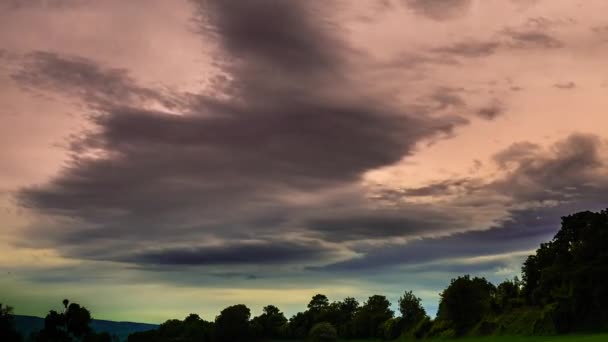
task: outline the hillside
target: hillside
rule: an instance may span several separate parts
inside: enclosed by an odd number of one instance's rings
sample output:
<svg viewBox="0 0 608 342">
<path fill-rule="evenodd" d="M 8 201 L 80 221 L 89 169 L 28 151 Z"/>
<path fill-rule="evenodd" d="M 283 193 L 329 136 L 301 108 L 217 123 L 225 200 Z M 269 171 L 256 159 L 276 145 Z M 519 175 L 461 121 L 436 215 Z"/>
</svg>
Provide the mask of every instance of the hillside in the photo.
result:
<svg viewBox="0 0 608 342">
<path fill-rule="evenodd" d="M 128 335 L 134 332 L 145 331 L 155 329 L 159 326 L 158 325 L 152 324 L 129 322 L 119 322 L 93 319 L 90 326 L 97 332 L 106 332 L 119 337 L 121 341 L 125 341 L 127 339 Z M 17 329 L 23 336 L 30 336 L 31 332 L 36 332 L 43 328 L 44 324 L 44 318 L 32 316 L 18 315 L 14 315 Z"/>
</svg>

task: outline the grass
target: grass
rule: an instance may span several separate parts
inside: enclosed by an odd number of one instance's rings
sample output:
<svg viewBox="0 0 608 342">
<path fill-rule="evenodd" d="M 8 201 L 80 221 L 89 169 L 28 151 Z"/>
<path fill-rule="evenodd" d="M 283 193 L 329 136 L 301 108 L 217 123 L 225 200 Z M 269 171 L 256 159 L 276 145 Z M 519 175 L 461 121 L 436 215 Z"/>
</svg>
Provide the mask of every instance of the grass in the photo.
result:
<svg viewBox="0 0 608 342">
<path fill-rule="evenodd" d="M 419 340 L 422 341 L 434 342 L 443 341 L 466 342 L 608 342 L 608 334 L 595 334 L 591 335 L 572 335 L 550 336 L 535 336 L 525 337 L 499 336 L 477 337 L 462 338 L 447 340 Z M 379 342 L 382 340 L 345 340 L 349 342 Z M 399 342 L 403 340 L 396 340 L 396 342 Z"/>
<path fill-rule="evenodd" d="M 540 336 L 522 337 L 500 336 L 477 337 L 458 339 L 453 341 L 472 342 L 608 342 L 608 334 L 595 334 L 593 335 L 573 335 L 551 336 Z"/>
</svg>

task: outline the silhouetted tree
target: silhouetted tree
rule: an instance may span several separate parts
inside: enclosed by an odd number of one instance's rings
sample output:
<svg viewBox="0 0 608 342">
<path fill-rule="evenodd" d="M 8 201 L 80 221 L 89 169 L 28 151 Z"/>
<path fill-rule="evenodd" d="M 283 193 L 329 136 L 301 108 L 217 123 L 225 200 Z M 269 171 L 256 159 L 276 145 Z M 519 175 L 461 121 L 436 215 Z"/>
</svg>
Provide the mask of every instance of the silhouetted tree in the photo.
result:
<svg viewBox="0 0 608 342">
<path fill-rule="evenodd" d="M 512 280 L 506 280 L 499 284 L 496 288 L 495 301 L 494 305 L 497 312 L 505 312 L 515 307 L 519 306 L 520 302 L 521 292 L 521 287 L 519 279 L 516 277 Z"/>
<path fill-rule="evenodd" d="M 327 297 L 325 295 L 321 294 L 315 294 L 317 295 L 313 296 L 307 307 L 310 311 L 315 312 L 320 312 L 327 308 L 329 305 L 329 301 Z"/>
<path fill-rule="evenodd" d="M 560 230 L 550 242 L 542 244 L 535 254 L 527 258 L 522 268 L 524 287 L 523 292 L 530 303 L 540 306 L 551 306 L 553 310 L 553 320 L 558 330 L 563 332 L 584 329 L 608 328 L 608 311 L 604 308 L 608 307 L 608 211 L 604 210 L 597 213 L 586 211 L 563 217 Z"/>
<path fill-rule="evenodd" d="M 415 296 L 412 291 L 406 291 L 403 296 L 400 297 L 398 301 L 399 305 L 399 310 L 401 314 L 402 319 L 402 323 L 405 327 L 409 327 L 415 324 L 421 320 L 426 317 L 426 312 L 422 305 L 421 299 Z"/>
<path fill-rule="evenodd" d="M 250 336 L 249 321 L 251 315 L 250 310 L 248 307 L 242 304 L 238 304 L 225 308 L 216 319 L 215 324 L 215 330 L 218 341 L 225 341 L 229 342 L 236 341 L 247 341 L 249 336 Z"/>
<path fill-rule="evenodd" d="M 9 306 L 4 305 L 0 302 L 0 341 L 13 342 L 18 342 L 23 340 L 20 335 L 17 331 L 15 327 L 13 312 L 13 308 Z"/>
<path fill-rule="evenodd" d="M 368 338 L 373 337 L 381 337 L 384 335 L 383 328 L 383 323 L 394 316 L 394 312 L 390 308 L 390 303 L 386 297 L 381 295 L 374 295 L 369 297 L 367 301 L 360 308 L 355 315 L 354 320 L 354 324 L 356 333 L 356 337 Z"/>
<path fill-rule="evenodd" d="M 491 313 L 493 299 L 495 292 L 495 287 L 484 278 L 470 278 L 469 274 L 452 280 L 449 286 L 442 292 L 437 316 L 440 320 L 450 322 L 455 328 L 457 333 L 463 333 L 481 320 L 482 318 Z"/>
<path fill-rule="evenodd" d="M 263 313 L 259 316 L 253 318 L 252 324 L 257 333 L 256 336 L 264 338 L 277 338 L 283 335 L 283 331 L 282 330 L 287 322 L 287 320 L 284 315 L 277 307 L 272 305 L 268 305 L 263 308 Z"/>
<path fill-rule="evenodd" d="M 90 312 L 85 308 L 75 303 L 71 303 L 66 299 L 62 301 L 64 308 L 64 312 L 60 313 L 54 310 L 50 311 L 45 318 L 44 327 L 40 332 L 34 334 L 34 340 L 38 342 L 68 342 L 75 341 L 100 342 L 111 341 L 110 334 L 97 334 L 89 327 L 92 320 Z"/>
</svg>

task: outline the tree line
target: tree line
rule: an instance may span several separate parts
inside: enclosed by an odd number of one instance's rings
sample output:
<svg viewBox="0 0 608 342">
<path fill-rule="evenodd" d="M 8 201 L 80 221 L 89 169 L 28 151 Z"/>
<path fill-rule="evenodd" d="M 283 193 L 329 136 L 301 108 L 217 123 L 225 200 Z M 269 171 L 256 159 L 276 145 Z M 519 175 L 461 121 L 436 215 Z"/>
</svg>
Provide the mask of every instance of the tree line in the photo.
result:
<svg viewBox="0 0 608 342">
<path fill-rule="evenodd" d="M 227 307 L 212 321 L 205 320 L 192 313 L 182 320 L 174 319 L 164 322 L 155 330 L 134 333 L 129 336 L 128 342 L 188 342 L 202 341 L 223 342 L 281 340 L 334 341 L 340 339 L 423 339 L 498 334 L 520 335 L 565 333 L 608 329 L 608 214 L 608 210 L 598 212 L 586 211 L 563 217 L 560 229 L 552 240 L 544 244 L 523 262 L 521 279 L 515 278 L 495 285 L 482 277 L 461 276 L 451 280 L 449 284 L 440 294 L 438 311 L 434 319 L 428 316 L 419 298 L 411 291 L 406 291 L 398 300 L 398 315 L 392 310 L 390 301 L 384 295 L 372 295 L 362 303 L 351 297 L 332 302 L 322 293 L 312 297 L 305 310 L 288 318 L 274 305 L 265 306 L 261 315 L 252 318 L 250 309 L 242 304 Z M 111 341 L 109 334 L 95 334 L 88 326 L 90 315 L 85 308 L 64 302 L 65 310 L 61 313 L 52 311 L 46 316 L 44 329 L 33 337 L 35 341 Z M 10 322 L 10 308 L 1 307 L 0 341 L 20 341 Z"/>
</svg>

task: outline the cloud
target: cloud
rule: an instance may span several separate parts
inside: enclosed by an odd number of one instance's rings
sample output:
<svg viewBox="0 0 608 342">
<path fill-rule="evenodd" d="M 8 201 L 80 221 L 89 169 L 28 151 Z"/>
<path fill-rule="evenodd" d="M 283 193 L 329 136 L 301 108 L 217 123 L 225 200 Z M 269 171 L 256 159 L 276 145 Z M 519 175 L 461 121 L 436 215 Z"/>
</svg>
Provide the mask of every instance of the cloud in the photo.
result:
<svg viewBox="0 0 608 342">
<path fill-rule="evenodd" d="M 155 251 L 147 251 L 139 252 L 133 255 L 127 255 L 123 261 L 139 264 L 150 265 L 194 265 L 198 266 L 211 265 L 223 265 L 272 264 L 285 264 L 305 261 L 309 262 L 314 259 L 323 260 L 331 259 L 335 252 L 318 244 L 301 244 L 285 241 L 278 241 L 274 243 L 269 242 L 212 246 L 206 247 L 192 247 L 177 249 L 163 249 Z"/>
<path fill-rule="evenodd" d="M 436 210 L 442 205 L 450 209 L 448 202 L 480 212 L 495 210 L 502 211 L 480 231 L 473 230 L 474 220 L 470 221 L 466 232 L 447 234 L 385 245 L 381 248 L 364 251 L 361 256 L 331 264 L 322 269 L 336 271 L 374 270 L 402 265 L 413 265 L 457 258 L 506 253 L 515 250 L 528 250 L 536 248 L 538 244 L 551 238 L 559 227 L 559 219 L 562 215 L 583 210 L 599 210 L 608 199 L 608 182 L 606 161 L 602 156 L 607 147 L 596 135 L 574 134 L 554 143 L 547 149 L 529 142 L 516 143 L 493 156 L 495 163 L 503 171 L 501 176 L 493 181 L 469 178 L 439 181 L 420 188 L 408 188 L 388 193 L 387 197 L 392 200 L 429 196 L 441 199 L 439 203 L 433 203 Z M 456 226 L 467 227 L 465 210 L 457 215 L 461 220 Z M 390 227 L 390 224 L 377 223 L 377 227 Z M 423 223 L 417 222 L 411 225 L 418 228 Z M 440 225 L 441 216 L 434 216 Z M 428 233 L 434 230 L 426 227 Z"/>
<path fill-rule="evenodd" d="M 386 98 L 366 93 L 370 86 L 363 80 L 349 78 L 358 71 L 347 62 L 356 52 L 334 36 L 334 26 L 314 8 L 274 1 L 237 2 L 199 1 L 197 21 L 202 39 L 218 43 L 217 64 L 226 80 L 211 93 L 179 94 L 142 87 L 123 70 L 107 67 L 85 59 L 48 53 L 34 54 L 14 78 L 22 84 L 78 98 L 95 111 L 90 120 L 93 128 L 74 138 L 70 145 L 71 158 L 59 174 L 47 183 L 23 188 L 17 195 L 20 204 L 38 213 L 60 218 L 62 226 L 35 226 L 31 228 L 42 237 L 31 243 L 61 245 L 63 253 L 83 258 L 154 263 L 192 259 L 205 264 L 223 258 L 212 250 L 199 248 L 193 241 L 219 241 L 244 252 L 241 242 L 254 238 L 277 245 L 276 236 L 322 236 L 329 241 L 379 237 L 376 225 L 347 226 L 348 217 L 334 219 L 326 208 L 340 207 L 345 215 L 359 215 L 368 211 L 372 221 L 376 214 L 361 195 L 336 200 L 325 194 L 355 187 L 367 171 L 395 163 L 412 154 L 419 142 L 451 135 L 455 128 L 468 123 L 463 117 L 409 113 Z M 409 219 L 395 218 L 396 223 L 386 230 L 395 235 L 411 234 Z M 313 260 L 318 256 L 317 250 L 293 247 L 299 261 L 304 254 Z M 143 253 L 161 239 L 167 248 L 161 252 Z M 308 196 L 320 198 L 312 203 L 301 204 L 295 199 Z M 173 110 L 151 109 L 148 101 L 155 101 Z M 131 256 L 103 252 L 127 247 Z M 266 248 L 281 253 L 288 253 L 273 245 Z"/>
<path fill-rule="evenodd" d="M 472 1 L 470 0 L 405 0 L 405 4 L 413 11 L 418 14 L 425 16 L 431 19 L 439 21 L 453 19 L 459 17 L 467 13 L 471 5 Z"/>
<path fill-rule="evenodd" d="M 572 89 L 576 88 L 576 84 L 574 82 L 570 81 L 570 82 L 561 83 L 557 83 L 553 85 L 555 88 L 562 89 Z"/>
<path fill-rule="evenodd" d="M 89 59 L 75 56 L 66 56 L 51 52 L 38 51 L 29 54 L 23 58 L 23 66 L 12 74 L 12 78 L 22 86 L 27 88 L 31 91 L 37 91 L 41 90 L 61 93 L 76 98 L 80 98 L 85 105 L 94 108 L 122 105 L 133 105 L 148 101 L 159 101 L 168 106 L 173 107 L 170 97 L 156 90 L 139 86 L 135 80 L 129 76 L 127 69 L 107 68 Z"/>
<path fill-rule="evenodd" d="M 488 56 L 494 54 L 500 46 L 500 42 L 495 42 L 487 41 L 489 42 L 477 41 L 463 41 L 450 45 L 433 49 L 432 51 L 438 53 L 454 56 L 471 58 Z"/>
<path fill-rule="evenodd" d="M 499 102 L 496 101 L 492 103 L 479 109 L 476 113 L 478 116 L 484 119 L 488 120 L 492 120 L 504 114 L 505 110 L 503 105 Z"/>
<path fill-rule="evenodd" d="M 563 48 L 564 43 L 547 32 L 543 29 L 533 28 L 528 28 L 514 29 L 508 28 L 501 31 L 502 35 L 508 38 L 507 44 L 514 48 L 546 48 L 544 49 Z"/>
</svg>

